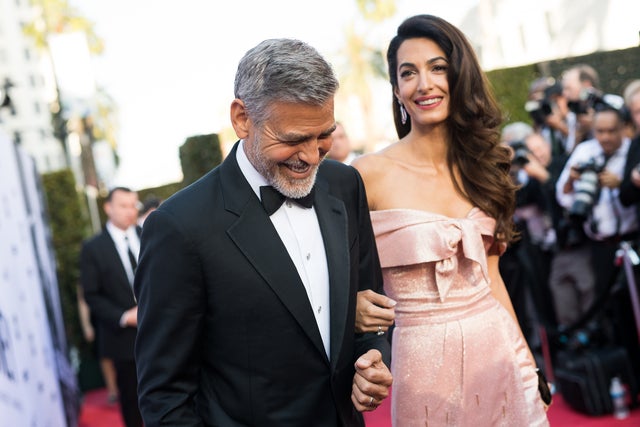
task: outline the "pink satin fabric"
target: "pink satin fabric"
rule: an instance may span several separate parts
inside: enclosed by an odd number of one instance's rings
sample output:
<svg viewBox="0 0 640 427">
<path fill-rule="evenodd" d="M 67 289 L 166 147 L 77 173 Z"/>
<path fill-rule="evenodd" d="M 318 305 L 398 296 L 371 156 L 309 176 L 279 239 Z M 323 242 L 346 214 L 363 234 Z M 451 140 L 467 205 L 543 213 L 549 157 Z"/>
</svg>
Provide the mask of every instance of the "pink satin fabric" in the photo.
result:
<svg viewBox="0 0 640 427">
<path fill-rule="evenodd" d="M 537 390 L 537 375 L 527 356 L 526 344 L 521 338 L 516 324 L 507 312 L 490 293 L 486 253 L 492 245 L 495 221 L 475 207 L 466 217 L 457 219 L 418 210 L 397 209 L 370 212 L 383 271 L 385 293 L 396 301 L 396 325 L 393 335 L 392 362 L 391 370 L 394 376 L 392 403 L 392 420 L 395 427 L 416 426 L 478 426 L 548 426 L 548 420 Z"/>
</svg>

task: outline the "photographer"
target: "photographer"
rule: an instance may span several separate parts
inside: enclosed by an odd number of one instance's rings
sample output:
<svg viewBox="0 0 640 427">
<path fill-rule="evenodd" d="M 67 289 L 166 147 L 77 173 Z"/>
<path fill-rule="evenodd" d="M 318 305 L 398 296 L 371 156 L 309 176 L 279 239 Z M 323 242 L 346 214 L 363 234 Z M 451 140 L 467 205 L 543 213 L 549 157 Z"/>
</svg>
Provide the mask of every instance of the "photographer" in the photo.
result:
<svg viewBox="0 0 640 427">
<path fill-rule="evenodd" d="M 567 123 L 567 115 L 569 112 L 567 100 L 564 96 L 562 87 L 553 77 L 542 77 L 533 81 L 530 85 L 528 99 L 524 107 L 533 122 L 535 132 L 540 134 L 550 145 L 553 157 L 564 156 L 568 155 L 573 145 L 568 146 L 569 127 Z"/>
<path fill-rule="evenodd" d="M 620 199 L 623 205 L 636 208 L 637 217 L 640 217 L 640 79 L 633 81 L 627 85 L 624 91 L 624 101 L 633 125 L 633 137 L 628 151 L 623 180 L 620 187 Z M 622 326 L 618 333 L 622 336 L 621 340 L 630 353 L 632 360 L 640 360 L 640 344 L 637 339 L 639 331 L 633 326 L 635 317 L 631 303 L 631 291 L 620 293 L 623 300 L 619 305 L 619 309 Z M 638 267 L 635 267 L 635 283 L 640 283 Z M 634 246 L 638 251 L 638 239 Z M 640 369 L 636 373 L 640 378 Z"/>
<path fill-rule="evenodd" d="M 567 144 L 567 151 L 570 153 L 577 144 L 592 137 L 592 128 L 594 108 L 594 101 L 600 93 L 599 86 L 599 76 L 593 67 L 585 64 L 579 64 L 569 68 L 562 73 L 562 84 L 563 94 L 566 99 L 569 111 L 566 117 L 568 127 Z"/>
<path fill-rule="evenodd" d="M 526 221 L 528 232 L 533 243 L 545 251 L 549 250 L 555 245 L 555 233 L 552 226 L 549 185 L 552 180 L 552 174 L 549 169 L 552 159 L 550 146 L 539 133 L 532 132 L 521 141 L 515 141 L 508 143 L 514 152 L 511 168 L 511 172 L 516 176 L 517 183 L 521 185 L 517 193 L 516 207 L 516 215 Z"/>
<path fill-rule="evenodd" d="M 555 199 L 555 189 L 553 185 L 558 176 L 564 161 L 563 156 L 553 156 L 551 146 L 540 133 L 535 132 L 526 137 L 524 141 L 528 155 L 521 169 L 526 172 L 529 183 L 523 189 L 522 207 L 519 213 L 526 217 L 527 210 L 533 205 L 536 209 L 534 214 L 529 216 L 527 223 L 534 250 L 534 258 L 538 260 L 536 271 L 537 287 L 533 290 L 533 294 L 540 318 L 545 326 L 555 327 L 557 323 L 554 308 L 554 303 L 549 284 L 549 280 L 552 262 L 557 248 L 556 219 L 559 208 Z M 529 200 L 535 203 L 527 203 L 527 188 L 535 190 L 530 192 L 537 196 L 529 196 Z"/>
<path fill-rule="evenodd" d="M 534 132 L 530 125 L 520 122 L 516 122 L 506 125 L 502 133 L 502 141 L 512 149 L 513 154 L 510 172 L 513 180 L 519 187 L 516 193 L 516 208 L 514 214 L 514 222 L 519 233 L 519 239 L 508 247 L 504 255 L 500 258 L 499 267 L 525 337 L 530 347 L 535 353 L 540 345 L 538 333 L 540 325 L 555 326 L 555 316 L 552 299 L 548 286 L 548 277 L 549 267 L 555 241 L 555 233 L 553 229 L 549 209 L 549 198 L 546 184 L 551 177 L 547 167 L 551 160 L 551 151 L 549 145 L 540 134 Z"/>
<path fill-rule="evenodd" d="M 624 94 L 624 98 L 627 109 L 634 125 L 635 136 L 631 143 L 627 158 L 627 163 L 625 167 L 624 177 L 620 189 L 620 199 L 624 206 L 631 206 L 635 204 L 640 209 L 640 112 L 640 80 L 635 80 L 626 87 Z"/>
<path fill-rule="evenodd" d="M 595 288 L 588 295 L 590 299 L 599 294 L 608 286 L 615 272 L 614 259 L 620 240 L 636 239 L 638 222 L 633 208 L 623 206 L 619 198 L 619 190 L 631 140 L 623 136 L 623 122 L 619 110 L 601 103 L 594 111 L 593 130 L 595 138 L 584 142 L 576 146 L 556 184 L 556 196 L 560 205 L 567 209 L 571 222 L 581 224 L 587 237 L 591 253 L 591 262 L 583 263 L 579 268 L 587 268 L 592 264 L 595 277 Z M 565 310 L 572 305 L 570 299 L 561 289 L 554 289 L 554 295 L 559 307 Z M 582 303 L 581 311 L 588 309 L 591 303 Z"/>
</svg>

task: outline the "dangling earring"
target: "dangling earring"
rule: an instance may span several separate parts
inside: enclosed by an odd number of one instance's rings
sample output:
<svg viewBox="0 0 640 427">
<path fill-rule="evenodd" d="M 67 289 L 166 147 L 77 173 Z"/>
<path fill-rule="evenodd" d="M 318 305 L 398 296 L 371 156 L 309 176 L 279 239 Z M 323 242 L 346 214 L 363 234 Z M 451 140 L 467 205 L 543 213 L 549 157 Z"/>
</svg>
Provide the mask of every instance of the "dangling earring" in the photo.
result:
<svg viewBox="0 0 640 427">
<path fill-rule="evenodd" d="M 403 125 L 405 125 L 407 120 L 407 113 L 402 103 L 398 99 L 399 108 L 401 116 L 401 121 Z"/>
</svg>

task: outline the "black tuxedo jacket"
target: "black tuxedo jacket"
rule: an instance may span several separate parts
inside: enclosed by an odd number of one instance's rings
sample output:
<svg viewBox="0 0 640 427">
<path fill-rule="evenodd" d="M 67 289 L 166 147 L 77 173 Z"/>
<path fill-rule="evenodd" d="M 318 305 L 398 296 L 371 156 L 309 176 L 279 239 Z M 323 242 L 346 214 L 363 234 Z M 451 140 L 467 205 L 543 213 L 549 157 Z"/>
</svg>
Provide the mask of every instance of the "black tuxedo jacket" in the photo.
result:
<svg viewBox="0 0 640 427">
<path fill-rule="evenodd" d="M 81 274 L 80 278 L 85 298 L 92 314 L 96 317 L 99 330 L 97 334 L 99 352 L 101 356 L 111 358 L 115 360 L 134 360 L 134 349 L 136 329 L 131 327 L 122 328 L 119 323 L 122 313 L 136 305 L 133 291 L 113 240 L 106 227 L 101 232 L 83 244 L 80 265 Z"/>
<path fill-rule="evenodd" d="M 625 206 L 631 206 L 640 202 L 640 188 L 636 187 L 631 180 L 631 174 L 633 169 L 640 164 L 640 135 L 639 135 L 632 139 L 628 152 L 624 170 L 623 179 L 621 183 L 619 196 L 621 203 Z"/>
<path fill-rule="evenodd" d="M 145 222 L 140 261 L 135 282 L 139 325 L 136 349 L 139 384 L 140 408 L 147 427 L 160 425 L 255 426 L 362 426 L 362 418 L 350 401 L 355 360 L 371 348 L 379 348 L 388 365 L 389 347 L 387 340 L 374 334 L 355 335 L 354 331 L 356 291 L 369 288 L 382 293 L 382 279 L 363 185 L 357 170 L 332 161 L 322 162 L 316 182 L 315 206 L 325 245 L 330 278 L 330 358 L 326 354 L 306 292 L 293 263 L 259 200 L 240 171 L 236 159 L 236 146 L 224 162 L 201 179 L 164 202 Z"/>
</svg>

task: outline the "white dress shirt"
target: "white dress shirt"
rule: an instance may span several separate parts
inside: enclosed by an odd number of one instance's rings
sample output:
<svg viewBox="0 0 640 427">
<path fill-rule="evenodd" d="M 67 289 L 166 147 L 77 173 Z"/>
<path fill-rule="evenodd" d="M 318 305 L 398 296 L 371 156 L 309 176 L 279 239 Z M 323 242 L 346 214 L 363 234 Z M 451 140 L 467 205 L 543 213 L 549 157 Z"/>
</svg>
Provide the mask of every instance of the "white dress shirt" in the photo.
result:
<svg viewBox="0 0 640 427">
<path fill-rule="evenodd" d="M 140 249 L 140 243 L 135 226 L 131 226 L 127 230 L 123 230 L 117 227 L 112 223 L 109 220 L 106 225 L 106 228 L 114 242 L 120 258 L 126 272 L 130 284 L 133 285 L 134 276 L 134 272 L 132 268 L 128 253 L 130 247 L 137 263 Z"/>
<path fill-rule="evenodd" d="M 314 206 L 309 209 L 287 200 L 270 218 L 288 253 L 295 266 L 306 291 L 311 306 L 322 338 L 326 354 L 330 355 L 330 333 L 329 275 L 323 239 Z M 258 198 L 260 200 L 260 186 L 270 185 L 263 176 L 259 174 L 249 161 L 244 151 L 244 141 L 240 140 L 236 156 L 240 169 Z"/>
<path fill-rule="evenodd" d="M 584 230 L 589 237 L 595 240 L 600 240 L 617 235 L 623 235 L 637 230 L 638 225 L 634 206 L 624 208 L 619 199 L 619 188 L 601 187 L 599 198 L 595 203 L 589 220 L 584 222 Z M 575 199 L 574 191 L 564 194 L 563 188 L 569 177 L 571 167 L 581 163 L 585 163 L 591 159 L 604 159 L 604 153 L 600 144 L 595 138 L 578 144 L 574 149 L 563 170 L 556 184 L 556 196 L 559 204 L 566 209 L 570 209 Z M 620 148 L 612 155 L 606 164 L 605 169 L 615 174 L 618 178 L 622 179 L 630 142 L 629 138 L 624 138 Z M 597 225 L 597 232 L 593 232 L 591 225 L 594 220 Z"/>
</svg>

